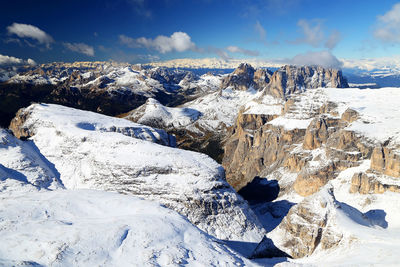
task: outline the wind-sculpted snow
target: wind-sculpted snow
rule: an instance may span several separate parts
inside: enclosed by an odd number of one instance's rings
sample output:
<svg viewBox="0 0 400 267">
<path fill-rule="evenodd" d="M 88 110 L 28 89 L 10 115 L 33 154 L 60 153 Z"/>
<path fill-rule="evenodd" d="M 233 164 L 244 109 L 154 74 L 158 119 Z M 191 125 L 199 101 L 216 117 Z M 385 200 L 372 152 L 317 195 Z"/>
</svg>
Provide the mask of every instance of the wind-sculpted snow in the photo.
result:
<svg viewBox="0 0 400 267">
<path fill-rule="evenodd" d="M 63 187 L 58 179 L 58 175 L 52 166 L 40 153 L 33 142 L 23 142 L 16 138 L 6 130 L 0 128 L 0 192 L 13 185 L 5 181 L 9 179 L 26 183 L 39 188 L 51 188 L 53 189 Z"/>
<path fill-rule="evenodd" d="M 1 238 L 0 247 L 0 266 L 179 266 L 183 265 L 196 266 L 253 266 L 254 264 L 221 244 L 215 239 L 200 230 L 178 214 L 156 203 L 140 199 L 136 197 L 107 192 L 88 190 L 58 190 L 24 191 L 22 187 L 31 186 L 20 181 L 19 190 L 0 192 L 0 234 Z"/>
<path fill-rule="evenodd" d="M 262 238 L 264 231 L 254 214 L 249 208 L 247 204 L 233 189 L 225 180 L 224 171 L 222 167 L 206 155 L 196 153 L 158 145 L 147 141 L 122 134 L 115 131 L 102 131 L 100 126 L 115 125 L 119 127 L 122 119 L 109 118 L 108 122 L 105 116 L 97 117 L 102 119 L 95 124 L 95 114 L 55 105 L 41 105 L 35 104 L 19 112 L 17 118 L 25 118 L 25 122 L 17 128 L 24 128 L 33 135 L 31 139 L 41 152 L 55 167 L 60 174 L 60 178 L 66 188 L 90 188 L 136 195 L 147 199 L 156 200 L 185 216 L 194 224 L 208 233 L 221 239 L 239 240 L 253 242 L 259 242 Z M 94 127 L 82 127 L 82 123 L 89 123 Z M 129 125 L 130 121 L 126 121 L 124 125 Z"/>
<path fill-rule="evenodd" d="M 18 137 L 28 137 L 36 133 L 43 125 L 54 127 L 55 130 L 60 132 L 65 131 L 74 132 L 78 135 L 82 132 L 90 131 L 103 132 L 116 132 L 127 136 L 141 139 L 169 146 L 175 146 L 175 140 L 173 136 L 169 135 L 163 130 L 156 129 L 126 120 L 107 116 L 96 113 L 74 109 L 52 104 L 34 104 L 22 111 L 12 122 L 10 127 Z M 41 124 L 37 125 L 37 121 L 41 121 Z M 23 127 L 20 126 L 23 122 Z"/>
</svg>

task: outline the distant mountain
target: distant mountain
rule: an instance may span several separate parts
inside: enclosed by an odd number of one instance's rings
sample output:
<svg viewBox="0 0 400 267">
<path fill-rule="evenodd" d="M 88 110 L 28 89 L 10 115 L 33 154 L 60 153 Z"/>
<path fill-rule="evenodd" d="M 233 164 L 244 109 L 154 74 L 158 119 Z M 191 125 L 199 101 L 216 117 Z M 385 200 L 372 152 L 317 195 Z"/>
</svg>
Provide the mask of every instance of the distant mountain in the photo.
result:
<svg viewBox="0 0 400 267">
<path fill-rule="evenodd" d="M 199 76 L 189 71 L 155 67 L 107 62 L 78 62 L 74 63 L 56 63 L 44 64 L 16 74 L 6 81 L 0 84 L 0 125 L 6 126 L 19 108 L 26 106 L 33 102 L 41 102 L 54 103 L 97 112 L 113 116 L 127 112 L 145 103 L 148 98 L 154 98 L 165 105 L 174 106 L 194 99 L 218 88 L 215 84 L 215 77 L 208 75 Z"/>
<path fill-rule="evenodd" d="M 254 67 L 262 67 L 277 68 L 283 65 L 283 63 L 279 63 L 271 61 L 262 60 L 254 59 L 227 59 L 207 58 L 193 59 L 187 58 L 182 59 L 177 59 L 159 62 L 154 62 L 147 64 L 155 67 L 182 68 L 201 69 L 234 69 L 240 64 L 245 62 L 252 65 Z"/>
</svg>

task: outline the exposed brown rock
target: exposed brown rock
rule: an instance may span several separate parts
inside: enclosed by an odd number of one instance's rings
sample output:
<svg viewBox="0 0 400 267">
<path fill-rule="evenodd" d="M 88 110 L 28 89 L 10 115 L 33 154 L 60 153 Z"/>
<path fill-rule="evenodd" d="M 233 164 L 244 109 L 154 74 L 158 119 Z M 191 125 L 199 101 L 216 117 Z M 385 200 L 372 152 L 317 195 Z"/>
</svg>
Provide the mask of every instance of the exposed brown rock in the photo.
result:
<svg viewBox="0 0 400 267">
<path fill-rule="evenodd" d="M 356 111 L 352 109 L 348 108 L 342 115 L 341 118 L 343 120 L 350 123 L 358 119 L 359 117 L 359 113 Z"/>
<path fill-rule="evenodd" d="M 396 153 L 392 150 L 386 147 L 376 147 L 373 151 L 371 157 L 371 169 L 377 171 L 386 175 L 396 177 L 400 177 L 400 155 Z"/>
<path fill-rule="evenodd" d="M 30 137 L 34 134 L 31 131 L 28 127 L 24 126 L 25 121 L 27 120 L 30 115 L 30 113 L 25 111 L 24 109 L 20 109 L 17 113 L 16 115 L 11 121 L 9 128 L 17 138 L 22 139 L 26 139 Z"/>
<path fill-rule="evenodd" d="M 400 193 L 400 187 L 399 185 L 395 185 L 383 184 L 377 180 L 375 175 L 373 174 L 368 174 L 360 172 L 361 173 L 355 173 L 352 178 L 351 182 L 350 193 L 371 194 L 381 194 L 387 191 L 395 192 Z"/>
<path fill-rule="evenodd" d="M 331 190 L 322 192 L 306 198 L 297 205 L 293 206 L 281 223 L 272 233 L 272 235 L 285 235 L 280 237 L 284 241 L 280 244 L 276 244 L 278 248 L 287 253 L 294 258 L 300 258 L 311 255 L 317 247 L 321 247 L 323 249 L 327 249 L 335 247 L 341 242 L 343 235 L 333 227 L 330 222 L 331 218 L 331 213 L 337 203 Z"/>
<path fill-rule="evenodd" d="M 261 171 L 268 169 L 272 171 L 282 165 L 289 154 L 292 144 L 301 142 L 305 133 L 304 129 L 285 130 L 283 127 L 278 127 L 268 124 L 264 124 L 258 129 L 249 131 L 246 127 L 242 127 L 248 125 L 253 129 L 254 124 L 243 123 L 243 117 L 237 120 L 242 123 L 237 123 L 233 131 L 235 134 L 230 137 L 227 141 L 224 148 L 224 158 L 222 164 L 226 170 L 228 182 L 237 190 L 241 189 L 243 186 L 252 181 L 255 176 L 259 175 Z"/>
<path fill-rule="evenodd" d="M 337 162 L 330 162 L 330 163 L 317 170 L 309 171 L 307 169 L 303 169 L 299 174 L 296 179 L 293 185 L 294 190 L 301 196 L 308 196 L 316 192 L 330 180 L 336 177 L 337 166 Z"/>
<path fill-rule="evenodd" d="M 322 67 L 314 66 L 299 67 L 286 65 L 275 71 L 271 78 L 271 81 L 266 89 L 265 93 L 281 98 L 299 91 L 312 88 L 325 87 L 343 88 L 348 87 L 347 81 L 343 77 L 341 71 L 334 69 L 326 69 Z"/>
<path fill-rule="evenodd" d="M 316 118 L 311 122 L 306 131 L 305 138 L 304 136 L 303 148 L 309 150 L 315 149 L 319 147 L 327 140 L 328 136 L 328 127 L 324 119 L 320 118 Z"/>
<path fill-rule="evenodd" d="M 272 74 L 269 70 L 261 69 L 256 70 L 250 65 L 246 63 L 242 63 L 235 69 L 233 73 L 228 75 L 224 77 L 221 83 L 221 88 L 224 89 L 231 86 L 235 90 L 247 90 L 251 87 L 256 88 L 254 89 L 260 90 L 264 89 L 270 81 L 270 78 Z"/>
<path fill-rule="evenodd" d="M 294 172 L 299 172 L 304 168 L 306 164 L 309 159 L 309 155 L 308 154 L 300 153 L 290 153 L 286 158 L 284 162 L 283 166 L 289 169 L 289 171 Z"/>
</svg>

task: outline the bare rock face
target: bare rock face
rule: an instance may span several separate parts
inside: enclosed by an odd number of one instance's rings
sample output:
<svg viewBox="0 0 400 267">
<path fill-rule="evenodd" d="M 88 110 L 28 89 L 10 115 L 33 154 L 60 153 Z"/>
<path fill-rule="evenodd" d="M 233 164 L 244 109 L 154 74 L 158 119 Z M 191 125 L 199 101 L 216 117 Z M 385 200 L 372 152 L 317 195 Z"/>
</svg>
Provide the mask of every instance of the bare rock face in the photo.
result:
<svg viewBox="0 0 400 267">
<path fill-rule="evenodd" d="M 322 167 L 315 170 L 309 171 L 305 168 L 299 173 L 293 185 L 294 190 L 301 196 L 308 196 L 318 192 L 320 188 L 326 184 L 329 180 L 334 178 L 336 173 L 335 172 L 337 169 L 335 162 L 331 162 L 326 166 Z"/>
<path fill-rule="evenodd" d="M 343 235 L 338 229 L 335 229 L 334 218 L 336 208 L 339 204 L 334 197 L 332 189 L 328 188 L 305 199 L 297 205 L 292 207 L 287 215 L 276 229 L 267 235 L 278 242 L 274 243 L 279 249 L 285 252 L 294 258 L 299 258 L 311 255 L 317 248 L 324 250 L 332 248 L 336 246 L 341 242 Z"/>
<path fill-rule="evenodd" d="M 302 196 L 308 196 L 315 193 L 330 180 L 335 179 L 340 172 L 348 168 L 358 166 L 362 160 L 370 158 L 374 145 L 366 139 L 352 131 L 344 129 L 354 118 L 358 118 L 358 114 L 348 109 L 341 118 L 335 112 L 336 104 L 327 102 L 318 102 L 322 98 L 316 94 L 313 98 L 311 104 L 302 102 L 300 97 L 295 94 L 290 96 L 283 108 L 282 115 L 264 119 L 258 114 L 239 115 L 231 136 L 226 141 L 223 165 L 226 170 L 227 180 L 237 191 L 257 177 L 276 177 L 277 180 L 281 177 L 273 172 L 283 168 L 287 171 L 296 174 L 295 179 L 289 187 Z M 291 128 L 287 129 L 283 126 L 275 125 L 271 119 L 281 118 L 289 124 L 293 118 L 302 121 L 310 121 L 306 129 L 302 128 Z M 392 165 L 395 160 L 391 160 Z"/>
<path fill-rule="evenodd" d="M 305 135 L 303 144 L 303 148 L 309 150 L 315 149 L 321 146 L 324 141 L 325 143 L 328 137 L 328 128 L 327 124 L 324 119 L 318 118 L 316 118 L 311 122 L 306 131 L 306 135 Z"/>
<path fill-rule="evenodd" d="M 340 70 L 332 69 L 327 69 L 317 66 L 311 66 L 299 67 L 286 65 L 275 71 L 271 78 L 271 80 L 265 92 L 276 97 L 282 98 L 295 92 L 302 91 L 308 89 L 322 87 L 344 88 L 348 87 L 348 85 Z"/>
<path fill-rule="evenodd" d="M 269 168 L 274 164 L 278 166 L 283 163 L 287 154 L 289 145 L 297 141 L 301 140 L 304 135 L 304 129 L 296 129 L 287 131 L 282 127 L 275 127 L 266 123 L 276 116 L 250 115 L 239 114 L 237 124 L 233 130 L 233 134 L 226 143 L 224 148 L 225 152 L 224 154 L 223 165 L 226 170 L 228 182 L 238 191 L 247 184 L 252 181 L 254 177 L 261 173 L 264 169 Z M 248 120 L 252 120 L 251 124 Z"/>
<path fill-rule="evenodd" d="M 352 178 L 351 182 L 350 193 L 371 194 L 381 194 L 387 191 L 395 192 L 400 193 L 400 185 L 388 184 L 383 183 L 378 180 L 378 176 L 376 174 L 370 173 L 365 173 L 361 172 L 359 173 L 355 173 Z"/>
<path fill-rule="evenodd" d="M 396 177 L 400 177 L 400 155 L 396 153 L 392 150 L 386 147 L 376 147 L 373 151 L 371 157 L 371 169 L 377 171 L 386 175 Z"/>
<path fill-rule="evenodd" d="M 352 109 L 349 108 L 342 114 L 341 119 L 343 120 L 350 123 L 358 119 L 359 117 L 359 116 L 358 112 Z"/>
<path fill-rule="evenodd" d="M 269 70 L 259 69 L 255 70 L 252 66 L 246 63 L 242 63 L 236 68 L 232 74 L 230 74 L 224 78 L 221 83 L 221 88 L 224 89 L 231 86 L 235 90 L 247 90 L 252 87 L 255 89 L 260 90 L 264 88 L 269 82 L 272 74 Z"/>
</svg>

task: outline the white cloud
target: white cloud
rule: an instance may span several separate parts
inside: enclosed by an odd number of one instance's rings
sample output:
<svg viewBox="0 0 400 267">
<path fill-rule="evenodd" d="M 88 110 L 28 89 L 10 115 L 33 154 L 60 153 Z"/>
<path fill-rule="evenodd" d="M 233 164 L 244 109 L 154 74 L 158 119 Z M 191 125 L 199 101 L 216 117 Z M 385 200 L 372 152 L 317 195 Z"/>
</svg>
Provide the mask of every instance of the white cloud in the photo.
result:
<svg viewBox="0 0 400 267">
<path fill-rule="evenodd" d="M 259 36 L 260 40 L 265 42 L 266 40 L 266 31 L 262 25 L 261 25 L 259 21 L 258 20 L 254 26 L 255 31 L 256 31 Z"/>
<path fill-rule="evenodd" d="M 84 54 L 88 56 L 94 56 L 94 49 L 93 47 L 83 43 L 70 43 L 66 42 L 68 43 L 63 43 L 64 47 L 72 51 L 79 53 Z"/>
<path fill-rule="evenodd" d="M 136 48 L 143 47 L 148 49 L 152 49 L 164 54 L 165 53 L 176 51 L 181 52 L 189 50 L 196 50 L 196 45 L 191 41 L 191 37 L 185 32 L 174 32 L 170 37 L 161 35 L 158 36 L 154 39 L 142 37 L 135 39 L 124 35 L 120 35 L 119 38 L 120 42 L 125 45 L 132 48 Z"/>
<path fill-rule="evenodd" d="M 378 16 L 378 22 L 374 31 L 374 36 L 378 39 L 388 42 L 393 42 L 400 43 L 400 3 L 397 3 L 388 12 L 381 16 Z"/>
<path fill-rule="evenodd" d="M 29 58 L 28 58 L 26 62 L 27 62 L 28 65 L 36 65 L 37 63 L 33 60 Z"/>
<path fill-rule="evenodd" d="M 339 42 L 341 39 L 341 35 L 339 31 L 335 30 L 334 30 L 329 37 L 325 42 L 324 46 L 329 49 L 333 49 Z"/>
<path fill-rule="evenodd" d="M 8 34 L 12 35 L 13 34 L 14 34 L 21 38 L 30 38 L 36 40 L 41 44 L 45 44 L 47 48 L 49 48 L 51 43 L 54 42 L 53 38 L 48 34 L 42 30 L 35 26 L 27 24 L 13 23 L 13 24 L 7 27 Z"/>
<path fill-rule="evenodd" d="M 25 65 L 36 65 L 36 62 L 33 60 L 29 58 L 30 59 L 25 60 L 18 58 L 10 56 L 0 54 L 0 66 L 6 66 Z"/>
<path fill-rule="evenodd" d="M 304 19 L 300 19 L 297 24 L 300 28 L 302 32 L 303 36 L 295 41 L 295 43 L 306 43 L 311 45 L 315 47 L 318 47 L 324 39 L 324 34 L 322 28 L 322 24 L 319 20 L 309 21 L 308 21 Z"/>
<path fill-rule="evenodd" d="M 302 37 L 296 39 L 292 43 L 298 44 L 303 43 L 308 44 L 314 47 L 323 47 L 327 48 L 331 50 L 338 44 L 341 39 L 341 35 L 339 31 L 333 30 L 330 35 L 326 39 L 325 35 L 322 21 L 318 19 L 310 20 L 300 19 L 297 24 L 302 34 Z"/>
<path fill-rule="evenodd" d="M 250 56 L 258 56 L 259 54 L 259 52 L 257 51 L 244 49 L 236 46 L 229 46 L 226 48 L 229 52 L 234 53 L 238 53 Z"/>
<path fill-rule="evenodd" d="M 325 67 L 334 68 L 341 68 L 343 64 L 343 63 L 334 56 L 331 52 L 327 51 L 320 51 L 318 52 L 309 52 L 297 55 L 290 60 L 290 64 L 299 65 L 317 65 Z"/>
</svg>

